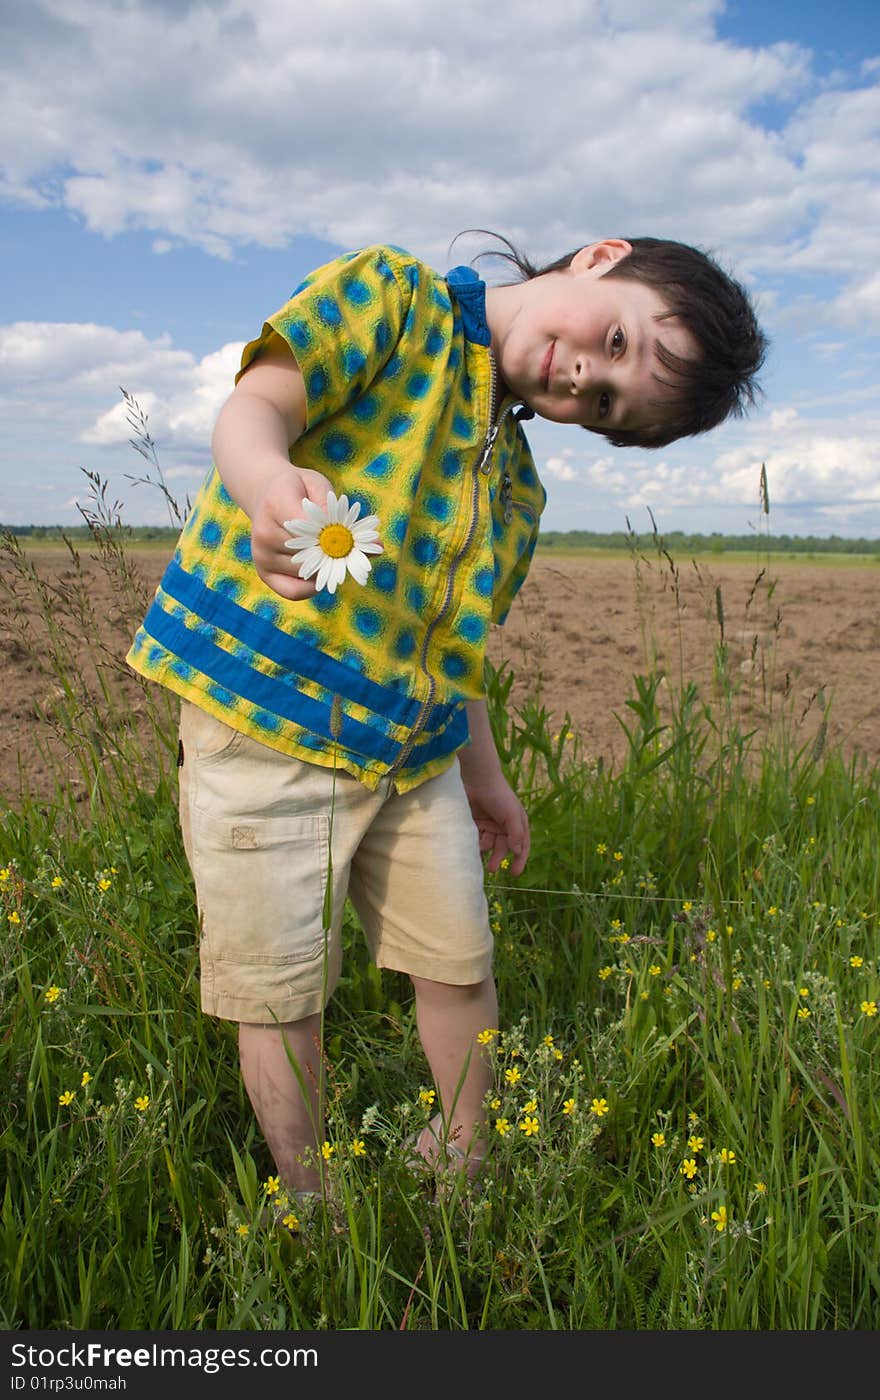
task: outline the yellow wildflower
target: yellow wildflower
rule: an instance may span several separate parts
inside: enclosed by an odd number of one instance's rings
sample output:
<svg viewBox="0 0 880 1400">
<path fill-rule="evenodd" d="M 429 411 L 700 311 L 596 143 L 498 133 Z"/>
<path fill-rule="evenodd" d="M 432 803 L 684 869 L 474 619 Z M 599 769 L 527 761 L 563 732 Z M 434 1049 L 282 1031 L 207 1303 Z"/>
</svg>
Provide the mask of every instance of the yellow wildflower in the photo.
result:
<svg viewBox="0 0 880 1400">
<path fill-rule="evenodd" d="M 543 1044 L 548 1047 L 553 1047 L 554 1043 L 554 1037 L 550 1034 L 546 1034 L 543 1039 Z"/>
<path fill-rule="evenodd" d="M 876 1000 L 863 1000 L 861 1004 L 861 1011 L 868 1017 L 875 1017 L 878 1013 L 878 1008 Z"/>
<path fill-rule="evenodd" d="M 74 1100 L 74 1092 L 70 1090 L 66 1090 L 59 1096 L 58 1101 L 59 1105 L 63 1106 L 67 1106 Z"/>
<path fill-rule="evenodd" d="M 328 1162 L 330 1161 L 333 1154 L 336 1150 L 336 1147 L 325 1140 L 321 1148 L 321 1154 L 324 1160 Z"/>
<path fill-rule="evenodd" d="M 13 910 L 7 914 L 7 919 L 10 924 L 15 925 L 20 925 L 21 921 L 20 916 L 17 910 Z"/>
<path fill-rule="evenodd" d="M 490 1102 L 490 1107 L 493 1111 L 497 1111 L 501 1106 L 501 1101 L 498 1097 L 494 1097 Z"/>
<path fill-rule="evenodd" d="M 733 1165 L 736 1161 L 736 1155 L 734 1151 L 726 1148 L 722 1148 L 719 1154 L 720 1161 L 724 1165 Z"/>
<path fill-rule="evenodd" d="M 482 1045 L 490 1044 L 494 1038 L 498 1033 L 497 1029 L 487 1028 L 478 1033 L 477 1042 Z"/>
<path fill-rule="evenodd" d="M 706 937 L 706 941 L 709 943 L 713 943 L 717 938 L 717 931 L 711 928 L 707 930 Z"/>
<path fill-rule="evenodd" d="M 355 1157 L 361 1157 L 366 1155 L 366 1148 L 362 1139 L 356 1138 L 351 1141 L 350 1149 L 351 1155 Z"/>
<path fill-rule="evenodd" d="M 573 1098 L 567 1098 L 562 1105 L 562 1112 L 566 1115 L 570 1115 L 574 1113 L 576 1106 L 576 1100 Z"/>
<path fill-rule="evenodd" d="M 535 1135 L 539 1132 L 539 1123 L 537 1117 L 533 1116 L 526 1116 L 518 1125 L 527 1137 Z"/>
<path fill-rule="evenodd" d="M 754 1187 L 755 1191 L 759 1194 L 766 1194 L 768 1189 L 766 1183 L 760 1180 L 755 1182 Z"/>
<path fill-rule="evenodd" d="M 799 995 L 803 998 L 807 998 L 810 994 L 810 990 L 806 987 L 799 987 Z"/>
<path fill-rule="evenodd" d="M 522 1077 L 521 1072 L 517 1066 L 512 1066 L 505 1071 L 505 1079 L 512 1085 L 517 1083 Z"/>
<path fill-rule="evenodd" d="M 92 1076 L 88 1071 L 84 1071 L 81 1078 L 81 1086 L 84 1087 L 88 1085 L 91 1082 Z"/>
<path fill-rule="evenodd" d="M 727 1208 L 722 1203 L 717 1210 L 711 1213 L 711 1218 L 715 1223 L 715 1227 L 717 1231 L 722 1232 L 725 1230 L 727 1223 Z"/>
<path fill-rule="evenodd" d="M 696 1174 L 698 1169 L 695 1159 L 691 1158 L 685 1158 L 682 1163 L 680 1170 L 683 1175 L 691 1180 Z"/>
<path fill-rule="evenodd" d="M 60 875 L 55 875 L 50 882 L 51 888 L 56 889 L 63 887 L 64 881 Z"/>
<path fill-rule="evenodd" d="M 523 1114 L 529 1114 L 537 1111 L 537 1101 L 534 1097 L 527 1101 L 523 1107 Z"/>
<path fill-rule="evenodd" d="M 267 1195 L 271 1195 L 277 1193 L 280 1188 L 280 1181 L 278 1176 L 270 1175 L 264 1184 L 264 1189 Z"/>
<path fill-rule="evenodd" d="M 859 955 L 854 955 L 850 957 L 849 963 L 852 968 L 859 968 L 863 966 L 863 958 Z"/>
<path fill-rule="evenodd" d="M 419 1103 L 425 1108 L 429 1108 L 433 1106 L 436 1097 L 436 1093 L 434 1089 L 424 1089 L 419 1092 Z"/>
<path fill-rule="evenodd" d="M 624 860 L 623 852 L 617 849 L 613 854 L 613 859 L 618 862 L 620 862 Z"/>
<path fill-rule="evenodd" d="M 811 1017 L 811 1013 L 809 1008 L 804 1007 L 800 1007 L 797 1012 L 798 1018 L 805 1020 Z"/>
<path fill-rule="evenodd" d="M 596 853 L 602 855 L 606 853 L 608 849 L 607 844 L 603 842 L 599 842 L 596 847 Z M 9 871 L 5 872 L 8 878 L 8 872 Z"/>
<path fill-rule="evenodd" d="M 652 977 L 656 977 L 661 975 L 662 969 L 660 965 L 656 964 L 652 964 L 649 968 L 649 973 Z"/>
<path fill-rule="evenodd" d="M 704 1146 L 704 1138 L 700 1136 L 694 1135 L 688 1139 L 687 1147 L 693 1152 L 701 1152 Z"/>
<path fill-rule="evenodd" d="M 509 1121 L 506 1117 L 502 1117 L 495 1120 L 495 1128 L 499 1135 L 503 1137 L 505 1135 L 512 1129 Z"/>
<path fill-rule="evenodd" d="M 147 1095 L 139 1095 L 134 1101 L 134 1106 L 137 1111 L 144 1112 L 149 1106 L 150 1100 Z"/>
<path fill-rule="evenodd" d="M 663 1147 L 666 1143 L 665 1133 L 658 1131 L 651 1135 L 651 1144 L 656 1148 Z"/>
<path fill-rule="evenodd" d="M 45 992 L 45 1000 L 51 1004 L 55 1002 L 61 996 L 62 989 L 56 985 L 52 984 Z"/>
<path fill-rule="evenodd" d="M 609 1112 L 609 1107 L 605 1098 L 594 1098 L 591 1100 L 590 1110 L 596 1117 L 601 1117 Z"/>
<path fill-rule="evenodd" d="M 249 1227 L 246 1223 L 242 1223 L 237 1226 L 236 1232 L 240 1238 L 246 1238 L 249 1234 Z"/>
<path fill-rule="evenodd" d="M 282 1219 L 281 1223 L 284 1227 L 292 1232 L 298 1231 L 300 1224 L 298 1217 L 292 1212 L 288 1212 Z"/>
<path fill-rule="evenodd" d="M 612 967 L 607 965 L 599 969 L 598 975 L 600 980 L 605 980 L 612 975 L 613 969 Z"/>
</svg>

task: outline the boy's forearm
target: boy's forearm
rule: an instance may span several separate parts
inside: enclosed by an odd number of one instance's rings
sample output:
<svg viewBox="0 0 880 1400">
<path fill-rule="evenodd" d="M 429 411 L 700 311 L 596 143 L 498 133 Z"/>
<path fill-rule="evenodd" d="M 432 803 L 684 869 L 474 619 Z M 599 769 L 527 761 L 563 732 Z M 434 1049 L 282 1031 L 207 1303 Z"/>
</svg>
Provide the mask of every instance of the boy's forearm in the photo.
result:
<svg viewBox="0 0 880 1400">
<path fill-rule="evenodd" d="M 291 466 L 289 456 L 288 427 L 282 414 L 270 401 L 254 395 L 231 396 L 218 416 L 212 439 L 213 461 L 227 491 L 246 514 L 252 519 L 271 481 Z"/>
<path fill-rule="evenodd" d="M 466 703 L 471 743 L 459 750 L 459 761 L 463 777 L 466 782 L 501 775 L 502 769 L 489 720 L 486 700 L 479 700 Z"/>
</svg>

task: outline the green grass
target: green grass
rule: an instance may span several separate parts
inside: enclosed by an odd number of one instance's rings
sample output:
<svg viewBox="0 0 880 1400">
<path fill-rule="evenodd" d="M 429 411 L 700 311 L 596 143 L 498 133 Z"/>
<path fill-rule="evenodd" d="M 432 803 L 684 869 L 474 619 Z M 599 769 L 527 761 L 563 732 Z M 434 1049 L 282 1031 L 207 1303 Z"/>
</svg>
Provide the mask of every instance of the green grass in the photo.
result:
<svg viewBox="0 0 880 1400">
<path fill-rule="evenodd" d="M 488 878 L 501 1014 L 490 1111 L 493 1139 L 482 1191 L 430 1194 L 404 1163 L 403 1140 L 425 1116 L 418 1094 L 428 1083 L 407 980 L 369 966 L 353 913 L 347 912 L 345 976 L 325 1018 L 331 1201 L 294 1233 L 260 1223 L 272 1166 L 240 1083 L 233 1027 L 199 1013 L 196 910 L 175 816 L 174 709 L 145 686 L 155 732 L 146 749 L 117 713 L 109 643 L 87 665 L 88 609 L 82 601 L 80 636 L 56 625 L 50 661 L 65 700 L 54 724 L 67 733 L 89 796 L 78 803 L 60 780 L 54 802 L 25 799 L 0 811 L 0 961 L 6 1176 L 0 1203 L 0 1325 L 7 1329 L 735 1329 L 875 1329 L 880 1295 L 877 1241 L 880 1194 L 880 958 L 878 954 L 880 784 L 876 773 L 821 745 L 798 749 L 783 718 L 760 744 L 732 722 L 723 647 L 717 652 L 711 696 L 683 679 L 660 713 L 656 675 L 636 674 L 626 712 L 627 756 L 616 771 L 593 763 L 536 702 L 511 710 L 509 672 L 491 673 L 490 710 L 507 771 L 530 812 L 534 851 L 522 879 Z M 141 602 L 117 535 L 96 526 L 95 545 L 119 577 L 123 632 Z M 8 540 L 17 593 L 53 615 L 53 598 Z"/>
</svg>

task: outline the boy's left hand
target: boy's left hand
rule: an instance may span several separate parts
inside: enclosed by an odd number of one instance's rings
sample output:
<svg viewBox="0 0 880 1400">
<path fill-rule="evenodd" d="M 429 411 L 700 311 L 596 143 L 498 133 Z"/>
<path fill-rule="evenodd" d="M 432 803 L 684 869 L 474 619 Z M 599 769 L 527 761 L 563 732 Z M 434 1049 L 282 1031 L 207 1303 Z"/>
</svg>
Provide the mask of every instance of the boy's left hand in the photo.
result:
<svg viewBox="0 0 880 1400">
<path fill-rule="evenodd" d="M 530 847 L 530 835 L 528 817 L 524 808 L 510 786 L 503 777 L 499 776 L 490 781 L 472 784 L 465 781 L 465 788 L 473 818 L 478 830 L 481 853 L 488 856 L 487 868 L 490 873 L 496 873 L 503 860 L 510 854 L 510 873 L 514 876 L 521 874 L 528 858 Z"/>
</svg>

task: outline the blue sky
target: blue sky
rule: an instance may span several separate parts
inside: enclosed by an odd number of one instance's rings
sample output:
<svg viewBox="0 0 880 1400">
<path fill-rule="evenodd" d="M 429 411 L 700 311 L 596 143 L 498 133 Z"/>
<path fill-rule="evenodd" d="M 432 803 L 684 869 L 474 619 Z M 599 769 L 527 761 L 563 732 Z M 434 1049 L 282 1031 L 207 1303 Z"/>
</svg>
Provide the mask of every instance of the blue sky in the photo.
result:
<svg viewBox="0 0 880 1400">
<path fill-rule="evenodd" d="M 599 438 L 535 420 L 527 430 L 548 494 L 546 529 L 649 528 L 651 511 L 660 528 L 745 533 L 757 526 L 760 465 L 769 475 L 772 531 L 796 534 L 880 535 L 880 26 L 869 3 L 755 3 L 751 0 L 543 0 L 449 0 L 441 12 L 430 0 L 219 1 L 202 7 L 180 0 L 7 0 L 0 23 L 0 253 L 5 274 L 0 323 L 0 522 L 77 524 L 88 493 L 82 467 L 100 473 L 131 524 L 168 521 L 159 492 L 131 482 L 145 467 L 129 445 L 120 384 L 146 408 L 168 485 L 181 501 L 195 491 L 209 463 L 210 426 L 231 387 L 240 349 L 309 269 L 344 249 L 382 240 L 402 244 L 443 271 L 477 249 L 450 240 L 468 225 L 498 229 L 540 260 L 606 235 L 647 234 L 680 238 L 709 250 L 749 287 L 771 340 L 759 410 L 708 435 L 655 452 L 606 448 Z"/>
</svg>

